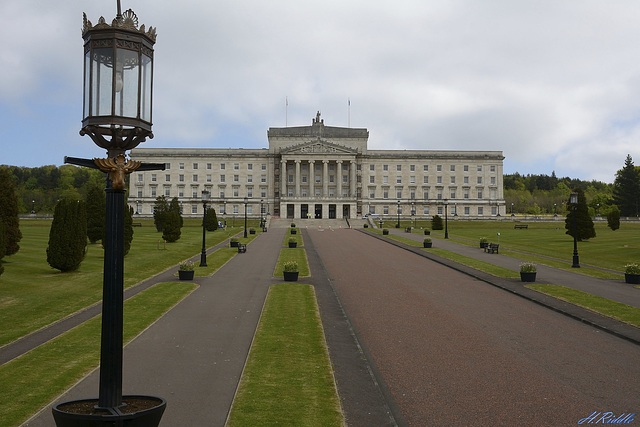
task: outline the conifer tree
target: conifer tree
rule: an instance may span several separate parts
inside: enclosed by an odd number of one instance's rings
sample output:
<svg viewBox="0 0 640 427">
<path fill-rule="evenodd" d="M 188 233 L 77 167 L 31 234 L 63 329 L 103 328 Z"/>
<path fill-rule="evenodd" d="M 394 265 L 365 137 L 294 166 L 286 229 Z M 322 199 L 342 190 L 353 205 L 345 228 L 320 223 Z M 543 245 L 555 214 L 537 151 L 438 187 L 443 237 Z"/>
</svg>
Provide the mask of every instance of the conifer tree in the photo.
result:
<svg viewBox="0 0 640 427">
<path fill-rule="evenodd" d="M 565 225 L 566 233 L 574 238 L 573 227 L 573 219 L 575 214 L 576 220 L 576 238 L 579 242 L 587 239 L 596 237 L 596 234 L 593 222 L 589 214 L 585 196 L 583 191 L 580 189 L 573 190 L 578 194 L 578 202 L 575 208 L 572 205 L 568 205 L 569 212 L 568 213 L 565 220 Z"/>
<path fill-rule="evenodd" d="M 442 230 L 444 227 L 442 218 L 438 215 L 434 215 L 434 216 L 432 219 L 432 230 Z"/>
<path fill-rule="evenodd" d="M 160 196 L 156 198 L 154 206 L 154 214 L 153 212 L 154 219 L 154 223 L 158 232 L 162 232 L 164 224 L 166 214 L 169 209 L 169 205 L 167 201 L 165 196 Z"/>
<path fill-rule="evenodd" d="M 22 234 L 19 228 L 19 223 L 18 212 L 19 214 L 18 200 L 11 174 L 7 167 L 0 167 L 0 220 L 4 222 L 5 232 L 5 244 L 6 255 L 11 255 L 17 253 L 19 249 L 18 242 L 22 239 Z"/>
<path fill-rule="evenodd" d="M 211 208 L 208 208 L 206 212 L 206 218 L 205 227 L 207 231 L 214 231 L 218 229 L 218 222 L 216 213 L 215 209 Z"/>
<path fill-rule="evenodd" d="M 0 274 L 1 276 L 4 271 L 4 266 L 2 263 L 2 259 L 4 256 L 6 252 L 6 244 L 5 229 L 3 221 L 2 221 L 0 217 Z"/>
<path fill-rule="evenodd" d="M 176 212 L 178 214 L 179 218 L 179 223 L 181 229 L 183 226 L 183 220 L 182 215 L 180 211 L 180 205 L 179 201 L 177 197 L 174 197 L 169 204 L 168 211 Z"/>
<path fill-rule="evenodd" d="M 620 210 L 616 207 L 618 206 L 613 206 L 607 215 L 607 223 L 610 229 L 614 231 L 620 228 Z"/>
<path fill-rule="evenodd" d="M 87 226 L 85 202 L 71 199 L 62 199 L 56 204 L 53 220 L 50 231 L 48 248 L 47 249 L 47 261 L 50 266 L 63 272 L 74 271 L 78 269 L 86 254 L 87 238 Z"/>
<path fill-rule="evenodd" d="M 162 238 L 168 242 L 174 242 L 178 240 L 181 235 L 180 218 L 180 214 L 174 211 L 170 211 L 165 213 L 163 225 L 163 234 Z"/>
<path fill-rule="evenodd" d="M 637 172 L 630 155 L 627 155 L 623 169 L 619 170 L 616 174 L 613 191 L 614 201 L 620 210 L 620 214 L 627 217 L 637 215 L 638 211 L 638 205 L 640 197 L 640 177 Z"/>
<path fill-rule="evenodd" d="M 87 235 L 91 243 L 95 243 L 103 238 L 105 231 L 105 219 L 106 201 L 104 188 L 97 183 L 88 189 L 86 198 L 87 230 Z"/>
</svg>

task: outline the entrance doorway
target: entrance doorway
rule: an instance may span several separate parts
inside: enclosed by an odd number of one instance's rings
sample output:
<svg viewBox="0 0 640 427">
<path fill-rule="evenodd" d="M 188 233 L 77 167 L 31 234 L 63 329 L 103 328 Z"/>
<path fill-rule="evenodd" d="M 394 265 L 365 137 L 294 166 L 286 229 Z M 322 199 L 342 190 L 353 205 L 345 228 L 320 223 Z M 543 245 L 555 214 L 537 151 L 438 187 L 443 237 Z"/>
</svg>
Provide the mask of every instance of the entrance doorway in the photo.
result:
<svg viewBox="0 0 640 427">
<path fill-rule="evenodd" d="M 343 205 L 343 218 L 350 218 L 350 205 Z"/>
<path fill-rule="evenodd" d="M 329 207 L 329 219 L 336 219 L 336 205 L 334 204 L 330 204 Z"/>
<path fill-rule="evenodd" d="M 308 213 L 308 204 L 301 204 L 301 218 L 304 219 L 305 219 L 309 218 Z"/>
<path fill-rule="evenodd" d="M 315 207 L 315 219 L 322 219 L 322 204 L 316 204 Z"/>
<path fill-rule="evenodd" d="M 287 218 L 293 219 L 294 217 L 294 204 L 287 204 Z"/>
</svg>

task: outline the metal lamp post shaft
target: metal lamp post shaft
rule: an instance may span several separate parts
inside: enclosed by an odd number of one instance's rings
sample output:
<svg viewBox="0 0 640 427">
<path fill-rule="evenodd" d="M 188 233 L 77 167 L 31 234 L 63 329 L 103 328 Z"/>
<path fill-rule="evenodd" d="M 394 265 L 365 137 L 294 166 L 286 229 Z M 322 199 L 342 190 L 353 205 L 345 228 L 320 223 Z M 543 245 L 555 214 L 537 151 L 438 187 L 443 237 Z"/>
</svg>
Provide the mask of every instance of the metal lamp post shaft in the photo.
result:
<svg viewBox="0 0 640 427">
<path fill-rule="evenodd" d="M 206 216 L 207 206 L 206 202 L 203 202 L 203 210 L 204 208 L 203 220 L 202 229 L 203 227 L 202 234 L 202 247 L 201 254 L 200 267 L 207 267 L 206 258 Z"/>
</svg>

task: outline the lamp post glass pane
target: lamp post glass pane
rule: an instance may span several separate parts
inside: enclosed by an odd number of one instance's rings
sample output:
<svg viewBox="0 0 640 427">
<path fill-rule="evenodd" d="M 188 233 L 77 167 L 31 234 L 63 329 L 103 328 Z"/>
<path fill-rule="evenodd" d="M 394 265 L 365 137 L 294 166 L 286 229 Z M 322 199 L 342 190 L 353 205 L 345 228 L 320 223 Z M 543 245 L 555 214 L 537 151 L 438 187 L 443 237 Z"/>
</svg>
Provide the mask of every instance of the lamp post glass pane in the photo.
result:
<svg viewBox="0 0 640 427">
<path fill-rule="evenodd" d="M 141 74 L 142 81 L 141 86 L 142 93 L 141 94 L 141 106 L 140 117 L 142 120 L 150 123 L 152 120 L 152 73 L 153 69 L 152 64 L 152 59 L 146 55 L 142 55 Z"/>
<path fill-rule="evenodd" d="M 94 49 L 92 62 L 91 97 L 91 104 L 90 115 L 96 116 L 107 115 L 111 115 L 112 105 L 112 86 L 113 76 L 112 72 L 113 58 L 113 53 L 112 49 Z"/>
<path fill-rule="evenodd" d="M 84 87 L 83 110 L 83 118 L 86 118 L 90 113 L 89 109 L 90 107 L 90 85 L 87 83 L 90 82 L 91 64 L 91 53 L 90 51 L 85 54 L 84 75 Z"/>
<path fill-rule="evenodd" d="M 117 49 L 117 57 L 115 75 L 115 108 L 114 115 L 118 116 L 136 118 L 138 111 L 138 79 L 139 75 L 138 58 L 138 52 L 125 49 Z"/>
</svg>

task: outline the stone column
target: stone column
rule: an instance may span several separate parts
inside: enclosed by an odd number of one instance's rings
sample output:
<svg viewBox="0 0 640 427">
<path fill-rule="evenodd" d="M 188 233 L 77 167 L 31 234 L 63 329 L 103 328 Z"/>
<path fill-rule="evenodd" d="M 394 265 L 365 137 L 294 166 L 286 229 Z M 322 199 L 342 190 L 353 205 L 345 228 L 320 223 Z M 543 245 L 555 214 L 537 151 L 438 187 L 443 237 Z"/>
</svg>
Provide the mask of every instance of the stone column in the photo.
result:
<svg viewBox="0 0 640 427">
<path fill-rule="evenodd" d="M 314 186 L 315 182 L 315 161 L 310 159 L 309 164 L 309 192 L 308 194 L 310 198 L 316 197 L 315 196 L 315 190 Z"/>
<path fill-rule="evenodd" d="M 300 197 L 300 180 L 301 182 L 300 165 L 301 161 L 299 160 L 295 160 L 295 178 L 294 176 L 295 184 L 295 191 L 294 196 L 296 197 Z"/>
<path fill-rule="evenodd" d="M 336 177 L 337 180 L 336 185 L 336 198 L 341 198 L 342 196 L 342 168 L 343 160 L 337 160 L 336 163 L 336 168 L 337 172 Z"/>
<path fill-rule="evenodd" d="M 328 197 L 328 179 L 329 181 L 328 174 L 328 165 L 329 161 L 327 160 L 323 160 L 323 174 L 322 178 L 323 182 L 323 192 L 322 196 L 324 197 Z"/>
<path fill-rule="evenodd" d="M 281 182 L 281 193 L 280 197 L 283 198 L 287 196 L 287 164 L 286 160 L 281 160 L 280 174 Z"/>
<path fill-rule="evenodd" d="M 355 198 L 356 196 L 356 192 L 357 170 L 356 172 L 357 167 L 356 162 L 355 160 L 351 160 L 350 163 L 350 197 Z"/>
</svg>

